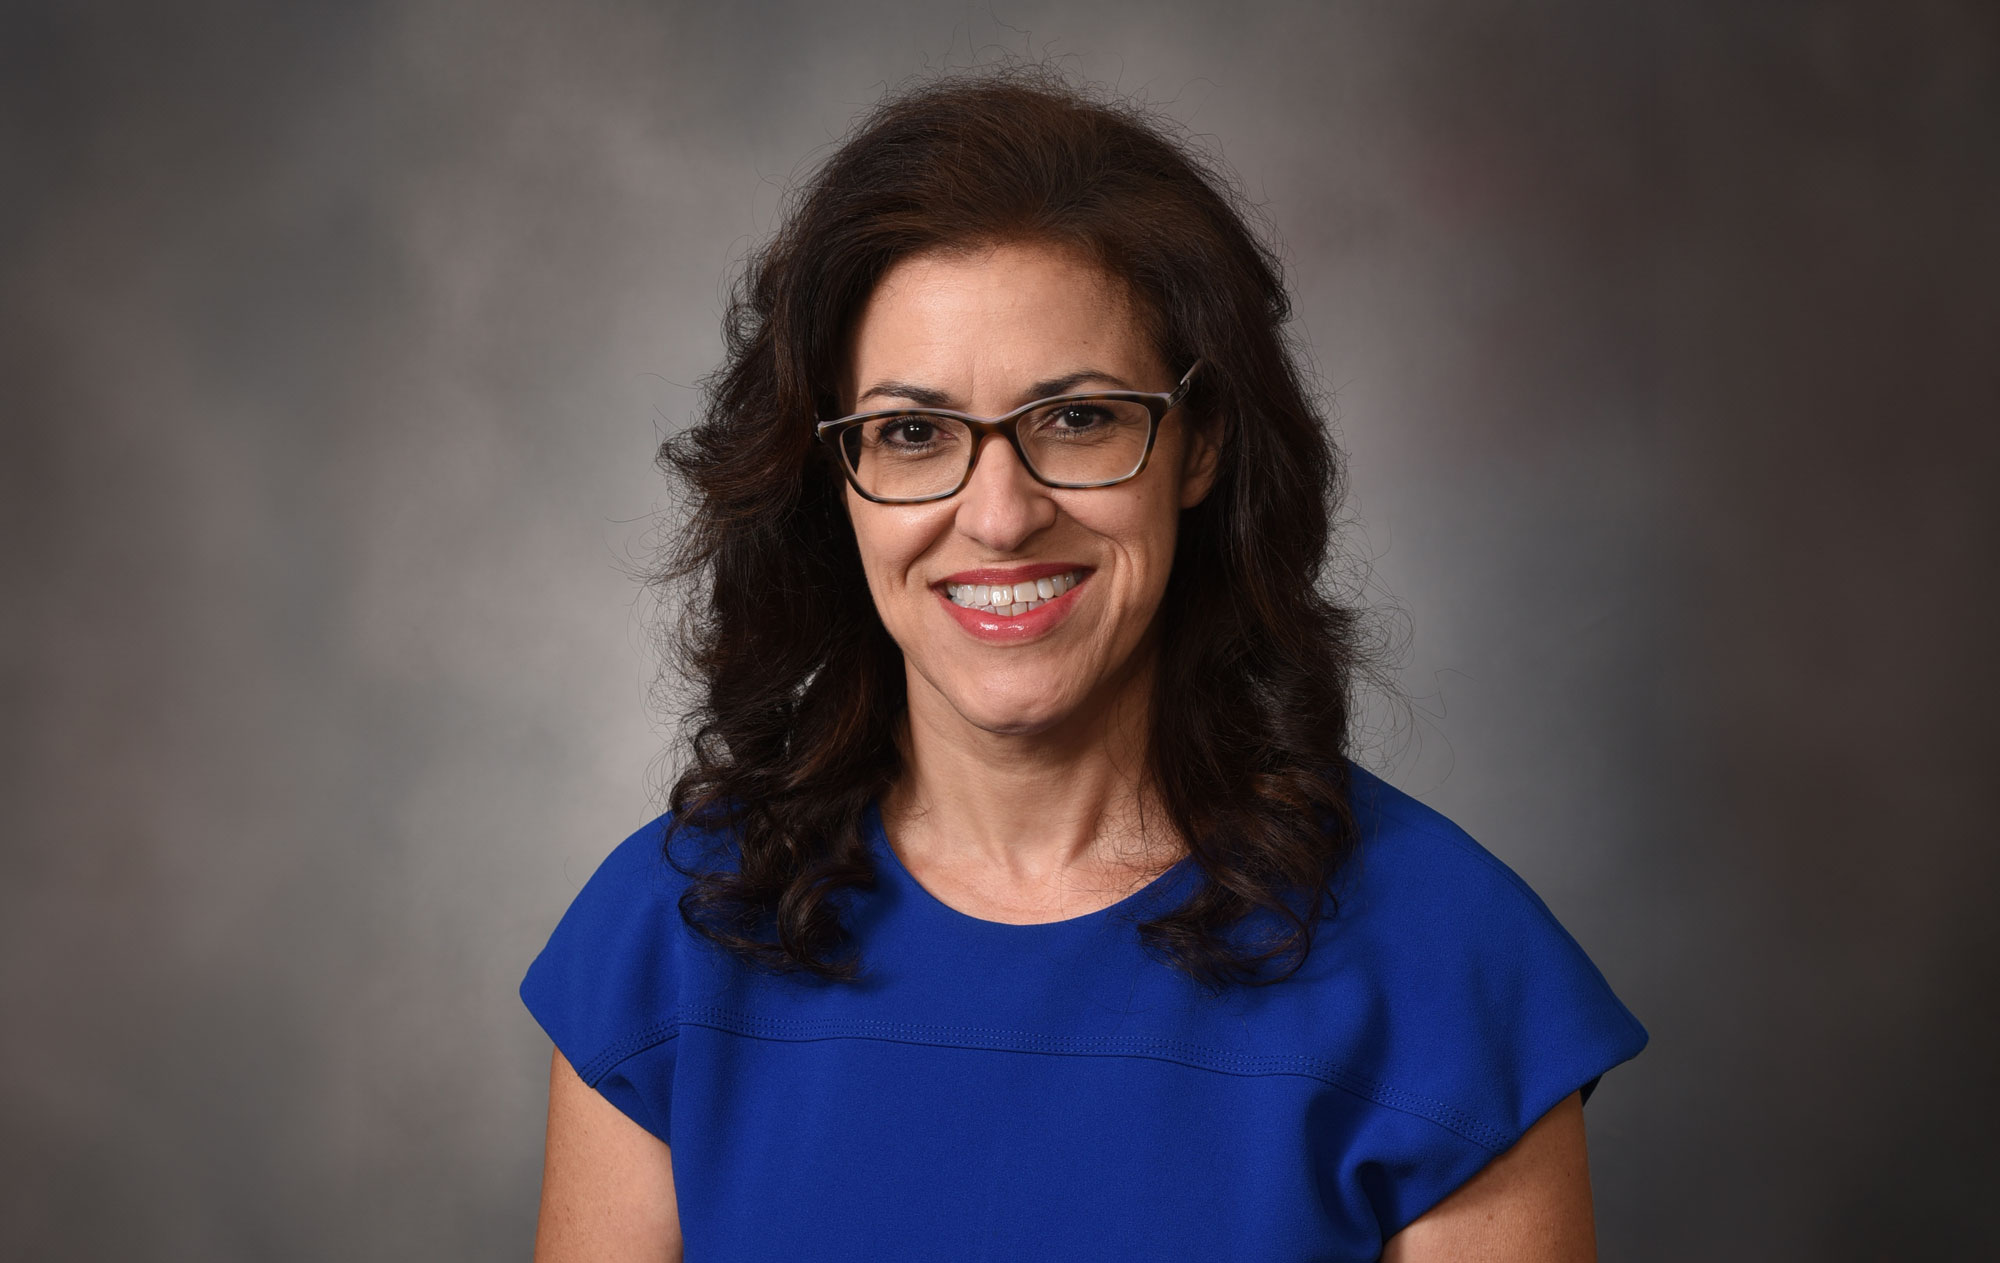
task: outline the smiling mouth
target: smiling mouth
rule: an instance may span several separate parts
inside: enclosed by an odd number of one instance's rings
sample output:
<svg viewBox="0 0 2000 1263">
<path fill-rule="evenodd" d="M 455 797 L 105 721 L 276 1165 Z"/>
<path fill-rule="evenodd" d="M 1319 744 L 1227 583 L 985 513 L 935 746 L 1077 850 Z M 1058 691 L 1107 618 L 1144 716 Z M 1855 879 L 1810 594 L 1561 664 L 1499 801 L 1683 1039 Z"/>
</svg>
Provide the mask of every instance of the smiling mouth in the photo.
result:
<svg viewBox="0 0 2000 1263">
<path fill-rule="evenodd" d="M 1009 585 L 963 584 L 944 584 L 945 594 L 952 603 L 961 607 L 1003 616 L 1020 615 L 1062 595 L 1081 582 L 1084 572 L 1079 569 L 1056 575 Z"/>
</svg>

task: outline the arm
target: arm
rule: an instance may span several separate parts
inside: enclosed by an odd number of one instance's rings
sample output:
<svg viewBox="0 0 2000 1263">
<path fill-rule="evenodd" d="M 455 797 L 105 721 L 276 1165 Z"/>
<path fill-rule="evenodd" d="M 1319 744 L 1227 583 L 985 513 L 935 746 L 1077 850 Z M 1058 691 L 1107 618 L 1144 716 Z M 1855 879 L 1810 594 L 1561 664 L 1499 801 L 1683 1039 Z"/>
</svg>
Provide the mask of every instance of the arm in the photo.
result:
<svg viewBox="0 0 2000 1263">
<path fill-rule="evenodd" d="M 1474 1177 L 1387 1242 L 1381 1263 L 1544 1263 L 1594 1263 L 1596 1252 L 1581 1097 L 1574 1093 L 1548 1111 L 1512 1147 L 1495 1158 Z"/>
<path fill-rule="evenodd" d="M 559 1049 L 552 1056 L 544 1178 L 534 1258 L 537 1263 L 629 1263 L 678 1263 L 683 1254 L 669 1148 L 580 1079 Z"/>
</svg>

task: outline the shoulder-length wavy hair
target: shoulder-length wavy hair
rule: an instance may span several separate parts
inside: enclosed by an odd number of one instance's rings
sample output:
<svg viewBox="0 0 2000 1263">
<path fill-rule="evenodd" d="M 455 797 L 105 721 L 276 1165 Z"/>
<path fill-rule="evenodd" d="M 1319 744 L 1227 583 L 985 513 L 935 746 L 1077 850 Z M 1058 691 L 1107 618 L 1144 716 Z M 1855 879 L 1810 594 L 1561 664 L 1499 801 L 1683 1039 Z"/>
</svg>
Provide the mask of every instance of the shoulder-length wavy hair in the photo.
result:
<svg viewBox="0 0 2000 1263">
<path fill-rule="evenodd" d="M 701 420 L 661 446 L 658 464 L 686 482 L 690 519 L 652 578 L 682 599 L 664 634 L 667 668 L 704 690 L 687 720 L 690 760 L 669 795 L 675 826 L 718 827 L 735 839 L 735 863 L 693 873 L 680 912 L 697 931 L 758 967 L 848 981 L 859 975 L 842 913 L 843 891 L 873 888 L 875 873 L 862 830 L 866 808 L 901 772 L 895 727 L 906 697 L 903 658 L 872 607 L 837 473 L 814 438 L 813 421 L 834 415 L 851 325 L 886 269 L 916 252 L 1026 241 L 1076 249 L 1124 282 L 1161 357 L 1178 372 L 1202 357 L 1186 413 L 1219 434 L 1222 457 L 1211 494 L 1184 514 L 1165 595 L 1147 760 L 1164 808 L 1202 872 L 1182 905 L 1139 926 L 1143 945 L 1209 988 L 1280 981 L 1303 964 L 1336 873 L 1356 841 L 1346 765 L 1359 654 L 1357 612 L 1321 593 L 1343 470 L 1283 332 L 1291 310 L 1278 256 L 1249 229 L 1250 211 L 1229 180 L 1138 105 L 1095 97 L 1040 66 L 944 77 L 887 96 L 796 192 L 780 229 L 744 266 L 725 321 L 726 359 L 705 381 Z M 1263 911 L 1281 930 L 1242 944 L 1231 930 Z"/>
</svg>

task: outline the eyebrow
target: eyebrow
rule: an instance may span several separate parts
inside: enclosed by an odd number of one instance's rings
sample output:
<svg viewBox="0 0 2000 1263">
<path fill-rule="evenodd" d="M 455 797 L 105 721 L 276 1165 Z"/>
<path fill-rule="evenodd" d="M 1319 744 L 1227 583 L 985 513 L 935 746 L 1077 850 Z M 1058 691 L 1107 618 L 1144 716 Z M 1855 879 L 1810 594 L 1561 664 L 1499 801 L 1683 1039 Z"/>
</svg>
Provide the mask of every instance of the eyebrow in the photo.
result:
<svg viewBox="0 0 2000 1263">
<path fill-rule="evenodd" d="M 1136 390 L 1115 375 L 1093 368 L 1087 367 L 1034 383 L 1027 388 L 1021 399 L 1023 403 L 1067 393 L 1085 381 L 1099 381 L 1110 383 L 1111 389 Z M 875 396 L 892 397 L 906 399 L 922 407 L 958 410 L 952 395 L 948 392 L 900 381 L 889 380 L 876 383 L 857 398 L 857 403 Z"/>
</svg>

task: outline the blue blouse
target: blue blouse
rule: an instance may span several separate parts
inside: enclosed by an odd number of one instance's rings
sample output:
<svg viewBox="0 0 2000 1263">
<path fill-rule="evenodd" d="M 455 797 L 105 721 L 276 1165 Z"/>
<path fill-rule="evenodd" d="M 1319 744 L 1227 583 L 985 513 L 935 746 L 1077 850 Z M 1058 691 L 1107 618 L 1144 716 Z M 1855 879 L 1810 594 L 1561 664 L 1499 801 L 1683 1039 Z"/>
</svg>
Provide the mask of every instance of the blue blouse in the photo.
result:
<svg viewBox="0 0 2000 1263">
<path fill-rule="evenodd" d="M 684 927 L 675 902 L 688 880 L 662 859 L 663 815 L 621 843 L 579 893 L 522 982 L 521 998 L 583 1080 L 670 1147 L 686 1257 L 693 1263 L 745 1260 L 1364 1260 L 1507 1148 L 1548 1109 L 1641 1051 L 1649 1037 L 1576 942 L 1520 877 L 1441 815 L 1356 766 L 1352 791 L 1363 834 L 1305 966 L 1284 983 L 1212 996 L 1140 948 L 1133 922 L 1168 908 L 1200 879 L 1190 858 L 1120 903 L 1074 919 L 1030 926 L 990 922 L 955 911 L 921 888 L 886 843 L 873 809 L 864 825 L 881 880 L 848 906 L 867 980 L 846 985 L 754 972 Z M 702 834 L 678 832 L 675 855 L 695 856 Z"/>
</svg>

